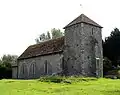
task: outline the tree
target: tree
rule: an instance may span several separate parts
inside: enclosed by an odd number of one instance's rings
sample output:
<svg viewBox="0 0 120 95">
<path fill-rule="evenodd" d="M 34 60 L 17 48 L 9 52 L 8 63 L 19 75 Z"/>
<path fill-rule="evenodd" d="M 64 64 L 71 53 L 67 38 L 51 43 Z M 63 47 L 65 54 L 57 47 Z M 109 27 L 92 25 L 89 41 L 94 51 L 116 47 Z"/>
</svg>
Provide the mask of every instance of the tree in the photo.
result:
<svg viewBox="0 0 120 95">
<path fill-rule="evenodd" d="M 45 33 L 43 33 L 39 36 L 40 37 L 35 39 L 37 44 L 46 40 L 47 40 Z"/>
<path fill-rule="evenodd" d="M 54 27 L 51 31 L 52 37 L 52 39 L 59 38 L 57 37 L 62 37 L 63 36 L 63 32 L 60 31 L 60 29 L 55 29 Z"/>
<path fill-rule="evenodd" d="M 112 63 L 111 60 L 110 60 L 106 57 L 104 57 L 103 64 L 103 72 L 105 76 L 107 72 L 113 69 L 112 67 Z"/>
<path fill-rule="evenodd" d="M 0 78 L 12 78 L 12 64 L 16 63 L 18 56 L 14 55 L 3 55 L 3 57 L 1 57 L 0 62 Z"/>
<path fill-rule="evenodd" d="M 18 57 L 19 56 L 13 55 L 8 55 L 10 54 L 6 55 L 3 55 L 3 57 L 1 59 L 2 64 L 6 67 L 10 68 L 12 64 L 14 64 L 16 61 Z"/>
<path fill-rule="evenodd" d="M 62 37 L 64 35 L 63 31 L 62 33 L 60 29 L 56 29 L 54 28 L 52 29 L 50 30 L 52 31 L 47 31 L 47 34 L 43 33 L 37 38 L 35 40 L 38 45 L 40 42 L 46 41 L 52 39 L 59 38 L 57 37 Z"/>
<path fill-rule="evenodd" d="M 110 36 L 109 36 L 105 38 L 105 42 L 103 44 L 103 55 L 111 60 L 113 65 L 115 66 L 120 65 L 120 32 L 118 28 L 116 28 L 111 32 Z"/>
<path fill-rule="evenodd" d="M 51 36 L 49 30 L 47 33 L 47 39 L 51 39 Z"/>
</svg>

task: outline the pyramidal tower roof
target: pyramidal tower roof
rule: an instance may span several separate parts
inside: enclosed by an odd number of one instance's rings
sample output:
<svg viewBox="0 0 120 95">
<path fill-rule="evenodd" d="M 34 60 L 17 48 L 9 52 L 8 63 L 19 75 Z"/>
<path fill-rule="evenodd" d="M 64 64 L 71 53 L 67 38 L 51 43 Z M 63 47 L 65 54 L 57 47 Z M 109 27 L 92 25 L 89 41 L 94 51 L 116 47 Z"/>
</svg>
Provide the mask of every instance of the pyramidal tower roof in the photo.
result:
<svg viewBox="0 0 120 95">
<path fill-rule="evenodd" d="M 102 26 L 101 26 L 86 16 L 87 15 L 82 14 L 79 16 L 71 22 L 66 26 L 65 25 L 64 29 L 73 25 L 80 23 L 84 23 L 88 24 L 102 28 Z"/>
</svg>

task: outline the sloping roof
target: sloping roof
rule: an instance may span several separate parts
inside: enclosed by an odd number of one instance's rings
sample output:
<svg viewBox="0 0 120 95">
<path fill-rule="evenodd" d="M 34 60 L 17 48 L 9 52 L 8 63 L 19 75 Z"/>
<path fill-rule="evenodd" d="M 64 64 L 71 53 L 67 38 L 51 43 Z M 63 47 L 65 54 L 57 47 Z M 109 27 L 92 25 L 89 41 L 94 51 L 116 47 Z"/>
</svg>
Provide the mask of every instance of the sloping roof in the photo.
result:
<svg viewBox="0 0 120 95">
<path fill-rule="evenodd" d="M 64 43 L 64 36 L 56 39 L 49 40 L 44 42 L 42 42 L 39 44 L 32 45 L 27 48 L 20 56 L 18 59 L 18 60 L 23 59 L 34 57 L 37 57 L 38 56 L 51 54 L 58 53 L 63 51 Z"/>
<path fill-rule="evenodd" d="M 82 14 L 79 16 L 71 22 L 66 26 L 65 25 L 64 29 L 73 25 L 80 23 L 85 23 L 89 24 L 102 28 L 102 26 L 101 26 L 89 18 L 86 16 L 86 15 Z"/>
</svg>

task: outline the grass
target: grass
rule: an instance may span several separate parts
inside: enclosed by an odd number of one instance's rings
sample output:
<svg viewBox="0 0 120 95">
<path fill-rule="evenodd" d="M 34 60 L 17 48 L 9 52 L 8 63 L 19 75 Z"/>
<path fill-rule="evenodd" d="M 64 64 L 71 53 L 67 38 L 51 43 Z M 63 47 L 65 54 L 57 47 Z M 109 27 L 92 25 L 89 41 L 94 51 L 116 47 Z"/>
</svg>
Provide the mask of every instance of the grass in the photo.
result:
<svg viewBox="0 0 120 95">
<path fill-rule="evenodd" d="M 110 79 L 94 79 L 96 80 L 89 78 L 67 78 L 67 80 L 71 81 L 71 84 L 66 83 L 62 82 L 60 83 L 56 83 L 49 81 L 45 82 L 41 82 L 41 80 L 4 80 L 6 79 L 0 80 L 0 95 L 120 95 L 120 80 L 118 79 L 114 80 Z"/>
</svg>

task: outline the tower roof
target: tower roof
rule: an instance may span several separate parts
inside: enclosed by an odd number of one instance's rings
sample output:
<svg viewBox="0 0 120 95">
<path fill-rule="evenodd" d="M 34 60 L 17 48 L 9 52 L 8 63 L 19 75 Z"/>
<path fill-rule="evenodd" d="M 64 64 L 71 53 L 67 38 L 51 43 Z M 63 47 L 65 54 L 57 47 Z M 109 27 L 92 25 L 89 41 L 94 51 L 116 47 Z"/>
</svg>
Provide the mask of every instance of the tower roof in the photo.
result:
<svg viewBox="0 0 120 95">
<path fill-rule="evenodd" d="M 71 22 L 66 26 L 65 25 L 64 29 L 73 25 L 80 23 L 85 23 L 95 26 L 102 28 L 102 26 L 101 26 L 86 16 L 87 15 L 82 14 L 79 16 Z"/>
</svg>

